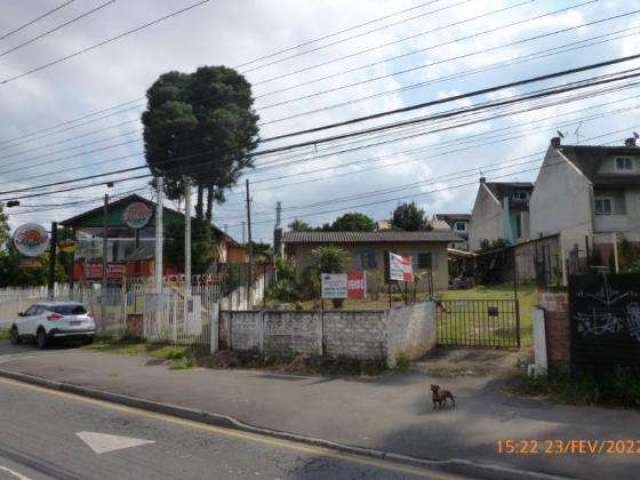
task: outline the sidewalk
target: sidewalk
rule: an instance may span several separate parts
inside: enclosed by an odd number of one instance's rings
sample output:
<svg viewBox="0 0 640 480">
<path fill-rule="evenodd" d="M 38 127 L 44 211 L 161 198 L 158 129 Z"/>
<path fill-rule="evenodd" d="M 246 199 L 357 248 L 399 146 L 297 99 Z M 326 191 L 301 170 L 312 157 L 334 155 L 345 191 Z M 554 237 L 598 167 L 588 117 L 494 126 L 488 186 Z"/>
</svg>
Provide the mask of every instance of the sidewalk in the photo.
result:
<svg viewBox="0 0 640 480">
<path fill-rule="evenodd" d="M 173 371 L 144 356 L 124 356 L 70 349 L 38 351 L 30 347 L 12 347 L 0 341 L 0 370 L 23 373 L 48 379 L 229 416 L 252 425 L 314 437 L 341 443 L 429 459 L 447 460 L 454 459 L 493 464 L 577 478 L 603 478 L 636 479 L 640 470 L 640 455 L 568 455 L 552 457 L 541 455 L 498 455 L 496 445 L 497 440 L 518 439 L 560 439 L 565 440 L 640 439 L 640 414 L 630 411 L 580 407 L 557 406 L 542 401 L 509 397 L 500 390 L 502 381 L 488 377 L 461 377 L 449 379 L 431 379 L 420 373 L 393 373 L 371 380 L 306 377 L 245 370 L 198 370 Z M 458 409 L 433 411 L 427 390 L 431 381 L 445 385 L 457 395 Z"/>
</svg>

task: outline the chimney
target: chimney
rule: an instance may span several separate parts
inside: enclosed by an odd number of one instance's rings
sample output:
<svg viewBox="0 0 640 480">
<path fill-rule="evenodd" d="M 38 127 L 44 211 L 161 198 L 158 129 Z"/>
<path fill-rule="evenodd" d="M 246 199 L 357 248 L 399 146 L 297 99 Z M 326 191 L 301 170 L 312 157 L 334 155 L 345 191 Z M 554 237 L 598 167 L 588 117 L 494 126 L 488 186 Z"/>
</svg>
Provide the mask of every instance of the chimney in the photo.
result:
<svg viewBox="0 0 640 480">
<path fill-rule="evenodd" d="M 481 185 L 482 184 L 486 183 L 486 177 L 480 177 L 479 182 L 480 180 Z"/>
<path fill-rule="evenodd" d="M 561 138 L 559 137 L 553 137 L 550 142 L 551 146 L 555 148 L 559 148 L 561 145 Z"/>
<path fill-rule="evenodd" d="M 634 137 L 630 137 L 625 140 L 625 146 L 630 148 L 634 148 L 637 146 L 636 143 L 636 138 Z"/>
</svg>

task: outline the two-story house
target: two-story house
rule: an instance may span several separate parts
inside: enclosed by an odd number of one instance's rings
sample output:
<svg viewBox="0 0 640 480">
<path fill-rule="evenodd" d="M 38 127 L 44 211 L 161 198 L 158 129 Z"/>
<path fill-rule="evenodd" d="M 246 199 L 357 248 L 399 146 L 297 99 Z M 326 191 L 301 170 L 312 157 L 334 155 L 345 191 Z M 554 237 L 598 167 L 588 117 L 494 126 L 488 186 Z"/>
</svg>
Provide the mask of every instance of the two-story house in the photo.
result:
<svg viewBox="0 0 640 480">
<path fill-rule="evenodd" d="M 471 215 L 469 238 L 469 247 L 472 251 L 480 249 L 483 241 L 493 242 L 502 239 L 513 245 L 529 239 L 529 201 L 534 185 L 529 182 L 487 182 L 485 178 L 480 178 L 480 184 Z"/>
<path fill-rule="evenodd" d="M 562 145 L 560 138 L 552 138 L 536 182 L 536 186 L 530 201 L 530 225 L 532 238 L 551 235 L 560 235 L 561 252 L 565 259 L 576 246 L 586 253 L 588 244 L 597 245 L 602 257 L 606 258 L 613 249 L 612 234 L 621 234 L 631 242 L 640 242 L 640 149 L 636 145 L 636 138 L 630 138 L 621 146 Z"/>
<path fill-rule="evenodd" d="M 445 214 L 437 213 L 439 214 L 434 214 L 430 223 L 434 231 L 452 231 L 460 237 L 459 239 L 449 244 L 450 248 L 461 250 L 469 250 L 468 240 L 470 227 L 469 229 L 471 214 L 461 214 L 451 213 Z"/>
</svg>

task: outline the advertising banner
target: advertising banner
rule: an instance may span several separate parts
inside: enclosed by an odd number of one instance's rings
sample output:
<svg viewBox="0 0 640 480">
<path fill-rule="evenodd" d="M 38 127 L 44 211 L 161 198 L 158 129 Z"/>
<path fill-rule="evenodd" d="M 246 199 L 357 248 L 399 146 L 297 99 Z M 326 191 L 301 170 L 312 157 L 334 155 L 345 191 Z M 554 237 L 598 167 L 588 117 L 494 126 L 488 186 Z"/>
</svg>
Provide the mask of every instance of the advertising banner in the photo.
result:
<svg viewBox="0 0 640 480">
<path fill-rule="evenodd" d="M 31 223 L 20 225 L 15 231 L 13 237 L 14 244 L 18 252 L 29 257 L 37 257 L 46 251 L 49 245 L 49 235 L 43 227 L 37 224 Z"/>
<path fill-rule="evenodd" d="M 348 298 L 359 299 L 366 298 L 367 288 L 367 281 L 366 272 L 357 270 L 356 271 L 352 271 L 347 274 L 347 292 Z"/>
<path fill-rule="evenodd" d="M 388 262 L 386 262 L 388 266 L 387 278 L 392 281 L 413 282 L 413 276 L 412 261 L 411 257 L 405 257 L 388 251 Z"/>
<path fill-rule="evenodd" d="M 330 299 L 337 298 L 347 298 L 347 274 L 331 274 L 323 273 L 321 276 L 321 288 L 322 298 Z"/>
</svg>

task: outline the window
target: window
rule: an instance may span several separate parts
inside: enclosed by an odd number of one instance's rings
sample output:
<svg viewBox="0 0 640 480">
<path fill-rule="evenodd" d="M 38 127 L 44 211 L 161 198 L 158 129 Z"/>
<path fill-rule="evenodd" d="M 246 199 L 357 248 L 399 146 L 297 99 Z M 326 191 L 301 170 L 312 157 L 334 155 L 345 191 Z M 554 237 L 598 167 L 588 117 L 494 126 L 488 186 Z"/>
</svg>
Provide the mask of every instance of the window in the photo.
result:
<svg viewBox="0 0 640 480">
<path fill-rule="evenodd" d="M 617 157 L 616 160 L 616 170 L 621 171 L 632 171 L 633 169 L 633 162 L 632 158 L 624 157 Z"/>
<path fill-rule="evenodd" d="M 595 211 L 596 215 L 612 215 L 613 201 L 611 198 L 604 197 L 595 198 Z"/>
<path fill-rule="evenodd" d="M 417 256 L 417 268 L 420 269 L 428 269 L 432 268 L 432 256 L 431 252 L 424 252 L 422 253 L 418 253 Z"/>
<path fill-rule="evenodd" d="M 55 306 L 50 309 L 52 312 L 57 313 L 61 315 L 83 315 L 87 313 L 87 310 L 81 305 L 64 305 L 60 306 Z"/>
<path fill-rule="evenodd" d="M 515 200 L 519 200 L 526 201 L 528 197 L 528 195 L 526 191 L 514 191 L 512 195 L 512 198 Z"/>
<path fill-rule="evenodd" d="M 39 307 L 38 305 L 34 305 L 32 306 L 24 312 L 24 316 L 35 316 L 37 313 Z"/>
<path fill-rule="evenodd" d="M 376 254 L 374 251 L 364 251 L 360 253 L 361 267 L 364 270 L 376 269 L 378 265 Z"/>
<path fill-rule="evenodd" d="M 455 231 L 464 232 L 467 230 L 467 226 L 465 222 L 456 222 L 455 225 Z"/>
</svg>

